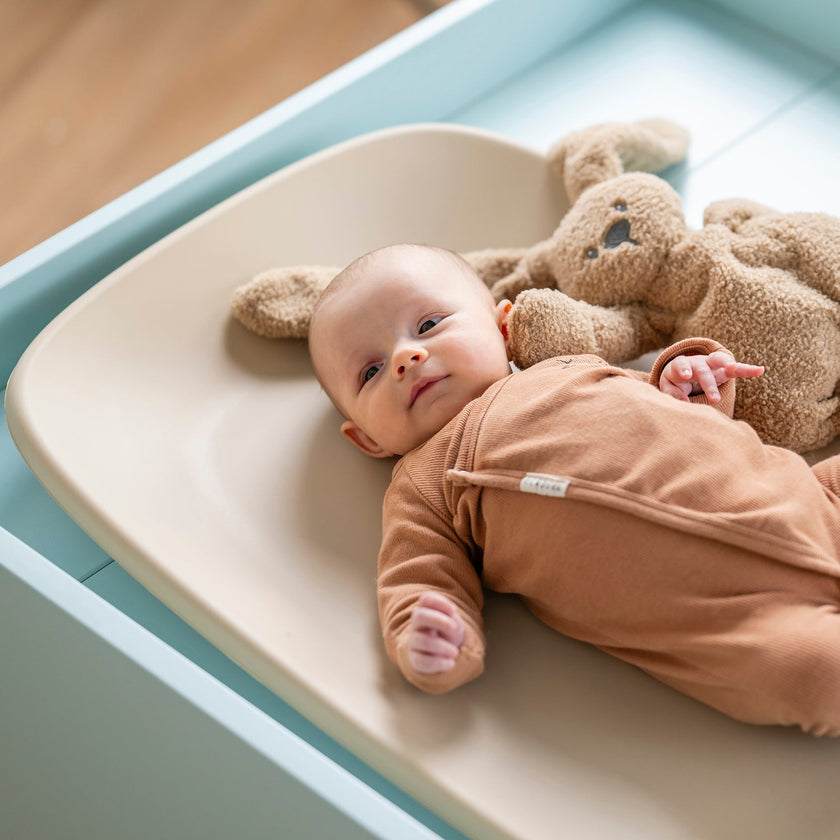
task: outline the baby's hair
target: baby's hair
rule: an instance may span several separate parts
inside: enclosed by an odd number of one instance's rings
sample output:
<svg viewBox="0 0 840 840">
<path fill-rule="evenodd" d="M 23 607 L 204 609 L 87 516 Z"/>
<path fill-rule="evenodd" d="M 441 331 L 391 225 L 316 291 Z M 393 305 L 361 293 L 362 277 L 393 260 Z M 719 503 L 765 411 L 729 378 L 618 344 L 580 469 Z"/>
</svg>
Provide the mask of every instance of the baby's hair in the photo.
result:
<svg viewBox="0 0 840 840">
<path fill-rule="evenodd" d="M 315 322 L 318 311 L 327 300 L 344 290 L 347 285 L 362 275 L 367 265 L 378 257 L 390 250 L 397 249 L 413 249 L 433 252 L 452 260 L 467 274 L 475 277 L 480 283 L 484 285 L 470 264 L 458 253 L 441 247 L 421 244 L 405 243 L 385 246 L 366 253 L 354 260 L 338 273 L 319 296 L 313 311 L 311 322 Z"/>
</svg>

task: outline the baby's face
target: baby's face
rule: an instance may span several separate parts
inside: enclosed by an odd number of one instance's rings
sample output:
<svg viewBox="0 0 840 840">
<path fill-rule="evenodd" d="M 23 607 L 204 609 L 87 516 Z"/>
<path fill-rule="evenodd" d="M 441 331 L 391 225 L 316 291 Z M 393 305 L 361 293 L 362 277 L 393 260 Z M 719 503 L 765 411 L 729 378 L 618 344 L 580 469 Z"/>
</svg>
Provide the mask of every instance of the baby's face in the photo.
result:
<svg viewBox="0 0 840 840">
<path fill-rule="evenodd" d="M 365 452 L 378 458 L 405 453 L 429 439 L 490 385 L 511 373 L 502 329 L 507 301 L 496 305 L 485 289 L 448 255 L 422 249 L 396 247 L 377 254 L 348 286 L 322 304 L 310 341 L 311 355 L 327 391 L 348 419 L 341 431 Z"/>
</svg>

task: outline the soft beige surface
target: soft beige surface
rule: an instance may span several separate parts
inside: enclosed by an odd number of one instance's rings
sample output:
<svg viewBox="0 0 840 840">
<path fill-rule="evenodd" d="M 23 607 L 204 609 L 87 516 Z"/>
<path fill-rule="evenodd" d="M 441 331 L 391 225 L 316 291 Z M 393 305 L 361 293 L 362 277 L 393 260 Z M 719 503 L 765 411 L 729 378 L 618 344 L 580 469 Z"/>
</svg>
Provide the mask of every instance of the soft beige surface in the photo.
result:
<svg viewBox="0 0 840 840">
<path fill-rule="evenodd" d="M 269 265 L 342 264 L 362 251 L 397 240 L 424 241 L 468 251 L 502 243 L 524 246 L 552 232 L 566 203 L 541 156 L 484 134 L 453 127 L 419 126 L 371 135 L 294 165 L 210 211 L 124 266 L 72 305 L 33 344 L 14 373 L 7 394 L 8 421 L 16 442 L 37 475 L 64 506 L 127 570 L 213 642 L 347 747 L 473 838 L 744 838 L 832 837 L 840 830 L 840 744 L 737 724 L 655 683 L 632 668 L 552 633 L 529 616 L 513 598 L 492 597 L 487 608 L 489 651 L 486 676 L 449 696 L 425 696 L 406 684 L 384 657 L 375 612 L 374 581 L 381 499 L 391 465 L 364 459 L 337 435 L 338 418 L 314 381 L 304 345 L 259 339 L 228 318 L 233 289 Z"/>
</svg>

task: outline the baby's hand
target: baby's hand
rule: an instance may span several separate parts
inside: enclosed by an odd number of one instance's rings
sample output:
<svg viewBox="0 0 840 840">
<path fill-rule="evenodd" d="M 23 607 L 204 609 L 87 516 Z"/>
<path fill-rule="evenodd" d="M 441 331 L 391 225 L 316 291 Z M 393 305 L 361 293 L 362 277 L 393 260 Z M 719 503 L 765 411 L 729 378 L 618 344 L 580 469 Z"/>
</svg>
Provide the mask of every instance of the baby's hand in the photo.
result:
<svg viewBox="0 0 840 840">
<path fill-rule="evenodd" d="M 419 673 L 432 674 L 450 670 L 454 667 L 465 635 L 464 626 L 455 604 L 443 594 L 433 591 L 428 591 L 421 595 L 412 613 L 409 626 L 408 647 L 408 656 L 411 667 Z"/>
<path fill-rule="evenodd" d="M 688 401 L 689 395 L 705 393 L 711 403 L 719 402 L 720 398 L 718 387 L 733 378 L 757 377 L 763 374 L 764 367 L 736 362 L 728 353 L 719 350 L 707 355 L 677 356 L 665 366 L 660 377 L 659 386 L 661 391 L 683 401 Z"/>
</svg>

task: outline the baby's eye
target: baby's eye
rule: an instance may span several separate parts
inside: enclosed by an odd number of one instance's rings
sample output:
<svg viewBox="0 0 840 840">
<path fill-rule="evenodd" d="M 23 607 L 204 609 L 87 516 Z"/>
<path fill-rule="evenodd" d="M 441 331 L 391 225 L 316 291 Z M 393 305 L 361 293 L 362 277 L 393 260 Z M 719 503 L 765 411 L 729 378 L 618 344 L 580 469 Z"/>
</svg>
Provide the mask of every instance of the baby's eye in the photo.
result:
<svg viewBox="0 0 840 840">
<path fill-rule="evenodd" d="M 443 319 L 440 317 L 434 317 L 426 320 L 420 325 L 418 331 L 420 334 L 424 333 L 428 331 L 438 324 Z"/>
<path fill-rule="evenodd" d="M 370 366 L 363 371 L 362 378 L 362 383 L 363 385 L 372 379 L 378 372 L 382 366 L 381 364 L 375 364 Z"/>
</svg>

